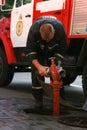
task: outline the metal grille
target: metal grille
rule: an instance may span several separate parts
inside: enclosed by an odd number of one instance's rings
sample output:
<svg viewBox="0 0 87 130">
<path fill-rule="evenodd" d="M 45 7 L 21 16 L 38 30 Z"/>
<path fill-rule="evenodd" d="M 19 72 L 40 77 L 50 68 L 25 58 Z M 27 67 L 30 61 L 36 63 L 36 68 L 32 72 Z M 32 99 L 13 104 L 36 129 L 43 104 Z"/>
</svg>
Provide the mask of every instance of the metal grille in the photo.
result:
<svg viewBox="0 0 87 130">
<path fill-rule="evenodd" d="M 71 31 L 71 35 L 85 35 L 86 34 L 87 36 L 87 0 L 74 0 L 73 7 L 73 11 L 72 22 Z"/>
</svg>

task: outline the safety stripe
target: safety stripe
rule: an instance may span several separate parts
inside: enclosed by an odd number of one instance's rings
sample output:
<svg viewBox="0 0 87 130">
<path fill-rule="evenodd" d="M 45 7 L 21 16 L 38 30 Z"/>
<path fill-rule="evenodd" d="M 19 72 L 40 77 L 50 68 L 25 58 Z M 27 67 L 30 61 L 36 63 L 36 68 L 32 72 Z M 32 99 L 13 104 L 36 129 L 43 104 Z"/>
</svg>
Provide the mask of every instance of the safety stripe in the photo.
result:
<svg viewBox="0 0 87 130">
<path fill-rule="evenodd" d="M 55 55 L 60 57 L 60 58 L 64 59 L 64 58 L 61 54 L 57 53 L 55 53 Z"/>
<path fill-rule="evenodd" d="M 48 46 L 49 51 L 50 50 L 60 45 L 58 44 L 53 45 L 55 46 L 50 47 Z"/>
<path fill-rule="evenodd" d="M 26 56 L 37 54 L 37 52 L 30 52 L 32 53 L 27 53 Z"/>
<path fill-rule="evenodd" d="M 42 89 L 44 87 L 40 86 L 38 87 L 32 86 L 32 89 Z"/>
<path fill-rule="evenodd" d="M 37 54 L 37 52 L 30 52 L 32 53 L 27 53 L 26 56 Z"/>
</svg>

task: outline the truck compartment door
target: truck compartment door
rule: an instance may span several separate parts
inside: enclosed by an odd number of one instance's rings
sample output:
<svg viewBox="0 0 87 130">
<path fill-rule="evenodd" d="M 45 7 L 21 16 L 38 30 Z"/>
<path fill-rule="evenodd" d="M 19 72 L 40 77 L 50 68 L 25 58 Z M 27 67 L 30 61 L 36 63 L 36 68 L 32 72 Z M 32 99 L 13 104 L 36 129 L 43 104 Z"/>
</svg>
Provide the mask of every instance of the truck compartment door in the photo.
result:
<svg viewBox="0 0 87 130">
<path fill-rule="evenodd" d="M 74 0 L 73 3 L 72 17 L 71 22 L 71 30 L 70 34 L 73 35 L 87 35 L 87 0 Z"/>
</svg>

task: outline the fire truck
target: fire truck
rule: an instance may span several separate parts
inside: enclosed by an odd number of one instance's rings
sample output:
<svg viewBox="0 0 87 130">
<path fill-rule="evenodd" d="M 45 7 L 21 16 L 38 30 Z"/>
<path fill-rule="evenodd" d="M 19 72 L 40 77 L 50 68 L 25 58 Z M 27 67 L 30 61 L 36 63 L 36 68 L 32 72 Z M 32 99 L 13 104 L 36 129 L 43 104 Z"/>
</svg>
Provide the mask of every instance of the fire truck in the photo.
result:
<svg viewBox="0 0 87 130">
<path fill-rule="evenodd" d="M 69 84 L 73 82 L 76 78 L 78 75 L 82 75 L 83 79 L 83 85 L 86 86 L 87 84 L 87 60 L 86 55 L 87 51 L 86 50 L 87 46 L 86 42 L 87 32 L 87 16 L 86 18 L 87 12 L 87 0 L 14 0 L 13 8 L 10 10 L 3 10 L 5 11 L 5 15 L 1 18 L 0 23 L 0 86 L 7 86 L 12 80 L 15 72 L 26 72 L 30 71 L 30 65 L 29 58 L 25 57 L 22 57 L 22 54 L 26 48 L 27 39 L 29 32 L 29 30 L 34 21 L 38 18 L 42 16 L 54 17 L 60 20 L 63 24 L 66 31 L 67 37 L 67 43 L 69 48 L 68 51 L 68 55 L 71 57 L 75 57 L 76 61 L 77 62 L 73 65 L 68 67 L 67 65 L 66 70 L 68 71 L 68 75 L 66 75 L 64 82 L 65 84 Z M 4 5 L 6 1 L 4 1 L 1 7 L 2 12 L 2 8 Z"/>
</svg>

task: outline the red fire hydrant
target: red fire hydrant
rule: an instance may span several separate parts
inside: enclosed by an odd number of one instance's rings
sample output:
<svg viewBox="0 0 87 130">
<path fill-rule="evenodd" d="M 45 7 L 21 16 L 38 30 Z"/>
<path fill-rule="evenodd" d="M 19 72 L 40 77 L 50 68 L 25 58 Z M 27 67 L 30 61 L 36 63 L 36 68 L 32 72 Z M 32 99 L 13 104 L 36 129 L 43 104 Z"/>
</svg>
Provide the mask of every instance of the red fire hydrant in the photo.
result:
<svg viewBox="0 0 87 130">
<path fill-rule="evenodd" d="M 50 71 L 52 79 L 50 82 L 51 87 L 52 85 L 53 93 L 53 114 L 54 116 L 58 116 L 60 113 L 60 88 L 61 88 L 63 83 L 62 82 L 60 79 L 61 78 L 59 74 L 59 70 L 60 69 L 56 68 L 55 62 L 54 64 L 54 60 L 52 57 L 51 62 Z"/>
</svg>

